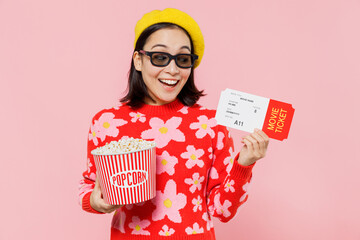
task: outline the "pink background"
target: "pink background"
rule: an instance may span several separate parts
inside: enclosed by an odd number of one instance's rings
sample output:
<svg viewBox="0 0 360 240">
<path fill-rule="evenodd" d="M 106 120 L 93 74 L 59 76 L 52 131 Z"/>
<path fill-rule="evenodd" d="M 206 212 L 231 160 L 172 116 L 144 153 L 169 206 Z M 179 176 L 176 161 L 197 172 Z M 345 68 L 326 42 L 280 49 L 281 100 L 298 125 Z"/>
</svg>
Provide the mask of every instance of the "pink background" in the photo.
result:
<svg viewBox="0 0 360 240">
<path fill-rule="evenodd" d="M 77 189 L 81 174 L 86 169 L 86 140 L 91 118 L 101 108 L 114 106 L 124 91 L 133 45 L 133 30 L 137 20 L 147 11 L 169 7 L 179 8 L 194 17 L 202 29 L 206 44 L 204 60 L 196 71 L 196 80 L 200 89 L 205 89 L 207 94 L 200 103 L 216 109 L 220 91 L 227 87 L 289 103 L 296 109 L 289 138 L 283 142 L 271 140 L 266 158 L 259 161 L 254 169 L 253 183 L 248 202 L 240 208 L 236 217 L 226 224 L 215 221 L 217 240 L 238 239 L 328 239 L 360 239 L 360 204 L 359 114 L 358 97 L 360 74 L 360 2 L 356 0 L 288 0 L 217 1 L 213 3 L 190 0 L 174 1 L 163 0 L 143 1 L 46 0 L 20 1 L 0 0 L 0 20 L 1 138 L 1 196 L 0 239 L 109 239 L 111 215 L 93 215 L 82 211 L 78 204 Z M 248 133 L 232 130 L 238 151 L 241 147 L 240 138 Z"/>
</svg>

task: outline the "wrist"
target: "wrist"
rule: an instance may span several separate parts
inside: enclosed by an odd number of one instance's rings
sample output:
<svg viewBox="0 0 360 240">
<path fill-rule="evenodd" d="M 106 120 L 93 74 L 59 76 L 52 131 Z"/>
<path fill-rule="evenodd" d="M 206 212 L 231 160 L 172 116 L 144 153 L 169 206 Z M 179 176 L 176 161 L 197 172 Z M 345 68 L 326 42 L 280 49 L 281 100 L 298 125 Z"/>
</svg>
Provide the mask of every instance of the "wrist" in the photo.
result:
<svg viewBox="0 0 360 240">
<path fill-rule="evenodd" d="M 245 162 L 243 162 L 239 160 L 238 163 L 243 166 L 247 166 L 251 165 L 251 163 Z"/>
<path fill-rule="evenodd" d="M 240 156 L 238 159 L 238 163 L 243 166 L 249 166 L 253 164 L 254 164 L 255 161 L 253 161 L 246 159 L 242 159 Z"/>
</svg>

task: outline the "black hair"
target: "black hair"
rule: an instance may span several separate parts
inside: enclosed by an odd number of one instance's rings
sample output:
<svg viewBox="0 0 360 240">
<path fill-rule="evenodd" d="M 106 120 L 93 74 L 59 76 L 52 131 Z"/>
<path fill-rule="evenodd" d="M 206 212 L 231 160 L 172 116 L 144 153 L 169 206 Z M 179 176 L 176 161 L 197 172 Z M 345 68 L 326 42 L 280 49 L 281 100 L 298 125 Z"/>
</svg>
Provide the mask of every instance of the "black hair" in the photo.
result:
<svg viewBox="0 0 360 240">
<path fill-rule="evenodd" d="M 128 76 L 128 81 L 127 94 L 119 101 L 123 103 L 126 102 L 126 104 L 134 108 L 138 108 L 142 106 L 146 97 L 153 101 L 154 101 L 150 96 L 147 89 L 142 77 L 141 71 L 137 71 L 135 68 L 133 59 L 132 59 L 130 68 Z M 188 106 L 192 106 L 198 101 L 200 97 L 205 96 L 205 94 L 203 94 L 203 90 L 199 91 L 195 85 L 194 80 L 194 67 L 192 67 L 191 72 L 187 81 L 180 92 L 177 97 L 184 105 Z M 142 50 L 149 36 L 156 31 L 165 28 L 180 28 L 186 33 L 190 40 L 191 46 L 191 54 L 194 54 L 194 49 L 191 37 L 186 30 L 176 24 L 164 22 L 155 24 L 147 28 L 142 32 L 137 41 L 134 51 L 138 51 Z"/>
</svg>

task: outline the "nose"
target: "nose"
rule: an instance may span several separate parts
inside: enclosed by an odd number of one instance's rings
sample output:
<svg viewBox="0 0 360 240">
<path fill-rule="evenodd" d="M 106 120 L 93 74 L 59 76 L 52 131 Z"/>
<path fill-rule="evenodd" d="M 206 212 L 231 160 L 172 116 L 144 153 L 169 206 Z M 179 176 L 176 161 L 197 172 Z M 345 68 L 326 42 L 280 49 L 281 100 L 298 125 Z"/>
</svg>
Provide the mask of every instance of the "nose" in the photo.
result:
<svg viewBox="0 0 360 240">
<path fill-rule="evenodd" d="M 167 72 L 172 75 L 174 75 L 178 73 L 179 73 L 179 69 L 177 65 L 176 64 L 175 59 L 172 59 L 168 65 L 167 65 L 165 69 L 166 71 Z"/>
</svg>

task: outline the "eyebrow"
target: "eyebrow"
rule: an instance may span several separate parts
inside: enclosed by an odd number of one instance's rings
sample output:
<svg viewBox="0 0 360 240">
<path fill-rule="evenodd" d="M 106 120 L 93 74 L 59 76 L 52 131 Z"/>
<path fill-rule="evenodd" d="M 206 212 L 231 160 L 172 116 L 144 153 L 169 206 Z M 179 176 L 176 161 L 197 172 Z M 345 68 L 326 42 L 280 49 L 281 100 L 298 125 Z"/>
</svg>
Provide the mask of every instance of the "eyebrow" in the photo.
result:
<svg viewBox="0 0 360 240">
<path fill-rule="evenodd" d="M 152 49 L 156 47 L 160 47 L 169 48 L 165 45 L 163 44 L 154 44 L 156 45 L 152 46 L 151 50 Z M 183 46 L 179 49 L 187 49 L 191 52 L 190 48 L 187 46 Z"/>
</svg>

